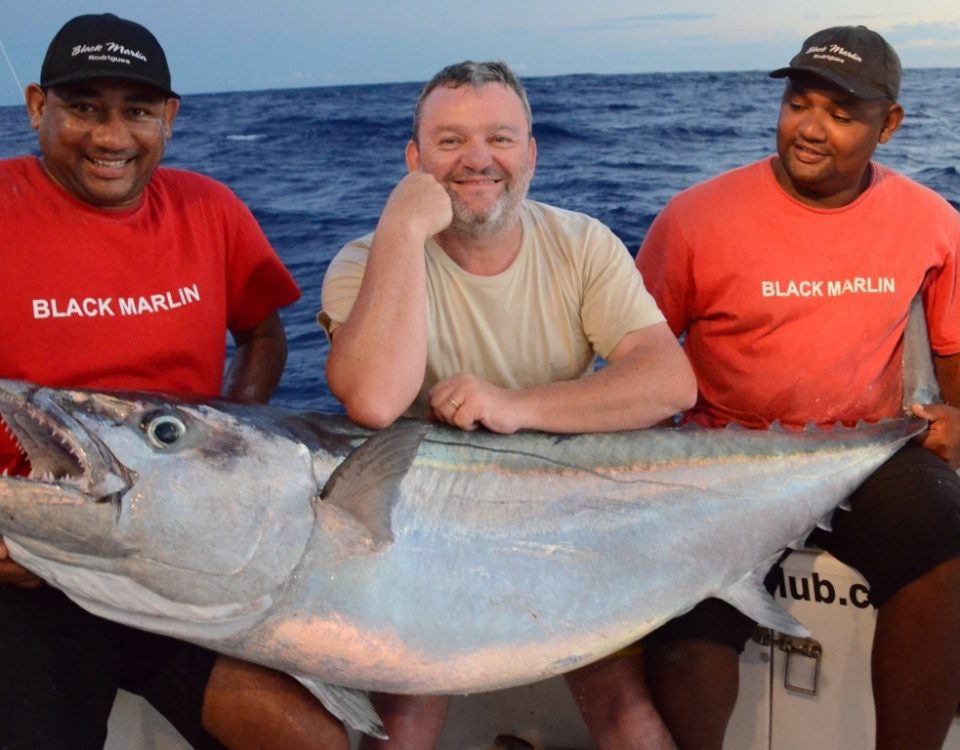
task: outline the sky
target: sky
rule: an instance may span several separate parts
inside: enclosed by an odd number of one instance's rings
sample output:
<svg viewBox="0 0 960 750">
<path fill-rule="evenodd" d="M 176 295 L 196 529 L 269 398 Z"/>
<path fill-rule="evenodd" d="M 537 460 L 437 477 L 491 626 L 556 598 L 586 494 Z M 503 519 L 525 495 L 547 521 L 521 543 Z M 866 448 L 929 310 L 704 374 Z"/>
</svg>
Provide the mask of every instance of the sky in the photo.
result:
<svg viewBox="0 0 960 750">
<path fill-rule="evenodd" d="M 22 86 L 38 79 L 43 56 L 51 38 L 66 20 L 82 13 L 112 12 L 145 25 L 161 40 L 171 66 L 174 89 L 183 95 L 208 92 L 426 80 L 446 64 L 466 59 L 503 59 L 522 77 L 578 73 L 627 73 L 672 71 L 769 70 L 786 64 L 809 34 L 832 25 L 863 24 L 882 33 L 899 52 L 904 67 L 960 67 L 960 3 L 956 0 L 810 0 L 800 3 L 759 0 L 527 0 L 142 0 L 0 0 L 0 40 L 9 62 L 0 53 L 0 106 L 22 103 Z"/>
</svg>

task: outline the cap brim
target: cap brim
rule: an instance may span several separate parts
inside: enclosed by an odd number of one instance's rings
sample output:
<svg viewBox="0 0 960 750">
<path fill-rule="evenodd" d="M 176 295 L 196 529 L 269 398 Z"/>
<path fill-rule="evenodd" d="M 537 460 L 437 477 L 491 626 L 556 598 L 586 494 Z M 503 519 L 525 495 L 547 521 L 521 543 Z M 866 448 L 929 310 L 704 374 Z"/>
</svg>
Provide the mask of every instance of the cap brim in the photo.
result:
<svg viewBox="0 0 960 750">
<path fill-rule="evenodd" d="M 772 78 L 784 78 L 795 74 L 813 76 L 824 80 L 860 99 L 872 100 L 889 98 L 887 93 L 856 79 L 817 67 L 789 66 L 772 71 L 768 75 Z"/>
<path fill-rule="evenodd" d="M 159 91 L 168 97 L 180 99 L 180 95 L 172 90 L 159 85 L 152 79 L 134 74 L 121 73 L 113 70 L 107 71 L 85 70 L 85 71 L 64 75 L 49 81 L 45 81 L 40 84 L 45 88 L 91 80 L 107 80 L 111 79 L 129 81 L 143 84 Z"/>
</svg>

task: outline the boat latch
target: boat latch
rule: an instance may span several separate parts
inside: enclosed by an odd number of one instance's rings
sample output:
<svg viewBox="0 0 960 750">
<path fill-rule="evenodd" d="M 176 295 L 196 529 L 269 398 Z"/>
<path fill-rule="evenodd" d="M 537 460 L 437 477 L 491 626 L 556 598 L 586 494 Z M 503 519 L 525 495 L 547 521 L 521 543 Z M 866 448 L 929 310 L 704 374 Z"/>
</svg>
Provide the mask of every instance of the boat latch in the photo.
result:
<svg viewBox="0 0 960 750">
<path fill-rule="evenodd" d="M 789 691 L 811 695 L 817 695 L 818 689 L 823 649 L 819 642 L 812 638 L 799 638 L 784 635 L 759 626 L 753 634 L 753 640 L 762 646 L 774 645 L 786 654 L 784 670 L 784 688 Z"/>
<path fill-rule="evenodd" d="M 785 636 L 780 636 L 774 641 L 779 648 L 786 653 L 786 658 L 784 670 L 784 688 L 790 691 L 811 695 L 816 695 L 818 690 L 823 648 L 819 642 L 812 638 L 797 638 Z"/>
</svg>

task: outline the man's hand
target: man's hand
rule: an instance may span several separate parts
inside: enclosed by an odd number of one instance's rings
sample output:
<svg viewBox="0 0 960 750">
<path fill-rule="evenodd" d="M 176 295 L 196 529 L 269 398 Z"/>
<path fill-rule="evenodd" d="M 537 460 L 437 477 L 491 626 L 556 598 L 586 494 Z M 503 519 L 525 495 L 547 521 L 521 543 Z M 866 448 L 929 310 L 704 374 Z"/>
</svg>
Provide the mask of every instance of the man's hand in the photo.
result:
<svg viewBox="0 0 960 750">
<path fill-rule="evenodd" d="M 472 375 L 460 373 L 434 385 L 429 394 L 432 413 L 437 420 L 467 431 L 474 430 L 481 426 L 493 432 L 508 434 L 515 432 L 523 426 L 519 412 L 517 392 L 498 387 Z"/>
<path fill-rule="evenodd" d="M 420 239 L 424 240 L 446 229 L 450 224 L 453 217 L 451 200 L 443 186 L 430 174 L 423 172 L 409 172 L 393 189 L 383 210 L 378 226 L 378 231 L 383 227 L 407 226 Z"/>
<path fill-rule="evenodd" d="M 10 584 L 29 589 L 37 588 L 44 585 L 44 581 L 17 563 L 10 559 L 8 550 L 1 537 L 0 540 L 0 584 Z"/>
<path fill-rule="evenodd" d="M 929 429 L 920 439 L 922 446 L 936 454 L 944 460 L 955 470 L 960 468 L 960 409 L 946 404 L 912 404 L 912 410 L 914 414 L 930 423 Z"/>
</svg>

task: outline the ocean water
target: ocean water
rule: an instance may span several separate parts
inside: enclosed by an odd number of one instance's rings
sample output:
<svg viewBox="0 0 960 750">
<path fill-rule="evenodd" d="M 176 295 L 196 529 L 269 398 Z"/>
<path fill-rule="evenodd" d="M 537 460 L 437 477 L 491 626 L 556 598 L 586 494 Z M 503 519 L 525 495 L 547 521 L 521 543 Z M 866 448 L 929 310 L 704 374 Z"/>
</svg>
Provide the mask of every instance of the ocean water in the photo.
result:
<svg viewBox="0 0 960 750">
<path fill-rule="evenodd" d="M 379 84 L 185 96 L 164 163 L 205 173 L 230 185 L 249 205 L 303 290 L 303 299 L 282 312 L 291 346 L 288 363 L 275 403 L 334 412 L 338 406 L 327 390 L 323 369 L 328 343 L 315 321 L 323 275 L 330 259 L 345 242 L 371 230 L 391 189 L 404 173 L 403 149 L 409 137 L 412 108 L 421 83 Z M 525 79 L 534 115 L 539 160 L 530 193 L 533 198 L 595 216 L 611 227 L 634 253 L 654 217 L 674 193 L 704 179 L 772 153 L 781 83 L 760 72 L 710 73 L 562 76 Z M 934 189 L 960 210 L 960 71 L 953 69 L 906 70 L 902 98 L 908 117 L 890 143 L 880 147 L 876 158 Z M 0 157 L 36 152 L 36 139 L 21 106 L 0 108 Z"/>
</svg>

